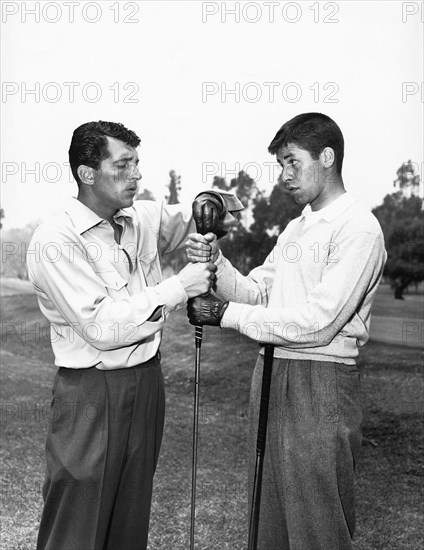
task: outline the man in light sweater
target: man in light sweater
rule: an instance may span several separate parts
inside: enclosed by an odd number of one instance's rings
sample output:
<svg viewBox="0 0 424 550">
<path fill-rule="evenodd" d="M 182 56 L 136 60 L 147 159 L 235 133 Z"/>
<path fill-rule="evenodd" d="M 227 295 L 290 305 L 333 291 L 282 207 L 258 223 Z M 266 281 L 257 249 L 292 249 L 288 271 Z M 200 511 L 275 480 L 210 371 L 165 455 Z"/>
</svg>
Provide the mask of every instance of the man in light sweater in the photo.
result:
<svg viewBox="0 0 424 550">
<path fill-rule="evenodd" d="M 283 183 L 298 204 L 305 205 L 302 215 L 289 223 L 264 263 L 243 277 L 220 252 L 215 237 L 211 234 L 190 236 L 187 249 L 189 260 L 204 261 L 211 256 L 217 266 L 216 292 L 224 301 L 212 295 L 197 297 L 188 306 L 190 322 L 232 328 L 259 342 L 275 344 L 258 541 L 259 550 L 351 550 L 355 524 L 354 501 L 354 468 L 361 441 L 360 379 L 356 364 L 358 348 L 366 343 L 369 331 L 371 304 L 383 271 L 386 256 L 382 231 L 374 216 L 345 191 L 342 175 L 344 140 L 338 125 L 327 116 L 319 113 L 307 113 L 296 116 L 281 127 L 269 146 L 269 153 L 275 154 L 283 170 Z M 249 488 L 253 484 L 254 458 L 263 364 L 263 356 L 261 351 L 253 376 L 250 405 L 250 444 Z"/>
</svg>

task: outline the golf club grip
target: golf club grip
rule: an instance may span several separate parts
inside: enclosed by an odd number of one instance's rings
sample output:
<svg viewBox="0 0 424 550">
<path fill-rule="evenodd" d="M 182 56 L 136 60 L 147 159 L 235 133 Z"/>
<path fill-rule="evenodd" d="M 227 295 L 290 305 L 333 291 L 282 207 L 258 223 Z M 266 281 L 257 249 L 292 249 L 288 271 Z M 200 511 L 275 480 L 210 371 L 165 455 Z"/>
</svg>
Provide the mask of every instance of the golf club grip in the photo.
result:
<svg viewBox="0 0 424 550">
<path fill-rule="evenodd" d="M 195 326 L 195 342 L 196 348 L 200 348 L 202 342 L 203 332 L 203 326 Z"/>
<path fill-rule="evenodd" d="M 260 409 L 258 425 L 258 429 L 256 450 L 258 454 L 263 454 L 265 450 L 267 426 L 268 417 L 269 401 L 273 361 L 274 345 L 270 344 L 265 344 L 264 349 L 264 361 L 262 381 L 260 405 Z"/>
</svg>

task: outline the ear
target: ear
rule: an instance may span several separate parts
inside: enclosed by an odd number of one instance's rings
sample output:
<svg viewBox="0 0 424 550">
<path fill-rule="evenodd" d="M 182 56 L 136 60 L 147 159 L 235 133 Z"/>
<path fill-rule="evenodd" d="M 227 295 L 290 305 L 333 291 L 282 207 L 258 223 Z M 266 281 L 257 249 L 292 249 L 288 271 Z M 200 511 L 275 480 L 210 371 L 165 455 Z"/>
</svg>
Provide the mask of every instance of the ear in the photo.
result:
<svg viewBox="0 0 424 550">
<path fill-rule="evenodd" d="M 321 152 L 320 157 L 324 167 L 328 169 L 329 168 L 330 168 L 334 165 L 335 159 L 335 154 L 333 149 L 329 147 L 327 147 Z"/>
<path fill-rule="evenodd" d="M 85 165 L 79 165 L 77 171 L 78 175 L 82 183 L 86 184 L 87 185 L 93 185 L 94 183 L 94 174 L 95 170 L 92 168 Z"/>
</svg>

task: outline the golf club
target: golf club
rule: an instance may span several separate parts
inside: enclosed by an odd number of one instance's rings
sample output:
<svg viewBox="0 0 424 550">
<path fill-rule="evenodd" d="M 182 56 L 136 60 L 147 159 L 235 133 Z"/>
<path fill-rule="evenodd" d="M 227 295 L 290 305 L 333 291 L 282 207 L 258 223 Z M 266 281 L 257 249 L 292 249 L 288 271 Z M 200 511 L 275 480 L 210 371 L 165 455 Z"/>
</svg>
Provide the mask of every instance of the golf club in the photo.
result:
<svg viewBox="0 0 424 550">
<path fill-rule="evenodd" d="M 203 332 L 203 326 L 195 326 L 195 374 L 194 397 L 194 407 L 193 430 L 192 455 L 192 480 L 191 503 L 191 516 L 190 539 L 190 550 L 194 550 L 195 520 L 196 485 L 197 473 L 197 458 L 198 436 L 199 397 L 200 364 L 201 356 L 201 347 Z"/>
<path fill-rule="evenodd" d="M 199 398 L 200 365 L 201 359 L 201 348 L 203 333 L 203 326 L 195 326 L 195 370 L 194 393 L 193 435 L 192 444 L 192 476 L 191 499 L 191 513 L 190 536 L 190 550 L 194 550 L 195 524 L 196 487 L 197 473 L 197 459 L 198 437 Z M 203 234 L 203 232 L 196 224 L 196 228 L 198 232 Z"/>
<path fill-rule="evenodd" d="M 261 490 L 262 482 L 263 464 L 265 451 L 270 391 L 273 361 L 274 345 L 270 344 L 265 344 L 263 372 L 262 379 L 261 393 L 256 450 L 256 457 L 254 479 L 251 507 L 250 513 L 248 543 L 248 550 L 257 550 L 257 545 L 258 531 L 260 508 Z"/>
</svg>

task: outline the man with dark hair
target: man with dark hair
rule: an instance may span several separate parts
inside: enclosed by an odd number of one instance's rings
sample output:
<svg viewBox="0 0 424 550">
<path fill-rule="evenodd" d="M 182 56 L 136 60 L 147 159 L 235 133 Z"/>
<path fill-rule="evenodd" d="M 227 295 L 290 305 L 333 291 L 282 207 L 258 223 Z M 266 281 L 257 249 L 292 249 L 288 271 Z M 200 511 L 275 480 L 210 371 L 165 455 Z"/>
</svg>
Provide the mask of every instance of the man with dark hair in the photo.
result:
<svg viewBox="0 0 424 550">
<path fill-rule="evenodd" d="M 187 252 L 190 260 L 201 261 L 211 257 L 217 265 L 216 291 L 220 298 L 210 295 L 195 298 L 188 308 L 190 322 L 232 328 L 262 343 L 275 344 L 259 526 L 258 547 L 262 550 L 351 550 L 355 523 L 354 506 L 354 468 L 361 440 L 361 414 L 359 376 L 355 361 L 359 349 L 368 339 L 371 304 L 383 271 L 386 256 L 381 228 L 374 216 L 345 191 L 341 173 L 344 149 L 342 133 L 334 121 L 322 114 L 308 113 L 297 116 L 282 126 L 268 147 L 283 168 L 282 181 L 297 203 L 305 206 L 301 216 L 291 221 L 278 239 L 274 248 L 263 264 L 244 277 L 221 255 L 214 234 L 190 236 Z M 250 403 L 250 440 L 249 487 L 252 488 L 263 360 L 261 351 L 253 376 Z"/>
<path fill-rule="evenodd" d="M 327 147 L 332 148 L 336 159 L 333 168 L 338 175 L 341 176 L 344 153 L 344 139 L 341 131 L 337 124 L 329 117 L 321 113 L 305 113 L 297 116 L 285 123 L 277 133 L 268 148 L 269 153 L 276 155 L 282 147 L 290 143 L 294 143 L 303 149 L 308 150 L 313 160 L 318 160 L 320 153 Z"/>
<path fill-rule="evenodd" d="M 194 218 L 190 207 L 134 200 L 140 175 L 137 148 L 141 139 L 121 124 L 100 121 L 84 124 L 75 130 L 69 152 L 71 168 L 78 183 L 78 197 L 69 201 L 64 211 L 36 229 L 28 251 L 29 276 L 36 290 L 40 308 L 51 324 L 51 339 L 57 367 L 46 447 L 47 468 L 43 492 L 44 504 L 37 545 L 38 550 L 143 550 L 147 544 L 153 478 L 162 438 L 164 415 L 164 391 L 159 352 L 162 328 L 169 313 L 183 306 L 188 299 L 208 291 L 214 279 L 215 265 L 209 262 L 186 265 L 180 273 L 162 281 L 160 257 L 182 246 L 196 225 L 219 234 L 231 212 L 243 207 L 232 194 L 210 192 L 200 194 L 193 204 Z"/>
<path fill-rule="evenodd" d="M 69 160 L 72 173 L 78 185 L 82 184 L 78 172 L 78 166 L 85 165 L 94 169 L 98 169 L 101 161 L 109 156 L 108 145 L 108 138 L 113 138 L 121 141 L 134 149 L 138 147 L 140 143 L 140 138 L 132 131 L 126 128 L 123 124 L 104 121 L 85 123 L 79 127 L 74 131 L 69 150 Z"/>
</svg>

